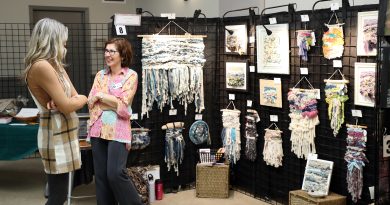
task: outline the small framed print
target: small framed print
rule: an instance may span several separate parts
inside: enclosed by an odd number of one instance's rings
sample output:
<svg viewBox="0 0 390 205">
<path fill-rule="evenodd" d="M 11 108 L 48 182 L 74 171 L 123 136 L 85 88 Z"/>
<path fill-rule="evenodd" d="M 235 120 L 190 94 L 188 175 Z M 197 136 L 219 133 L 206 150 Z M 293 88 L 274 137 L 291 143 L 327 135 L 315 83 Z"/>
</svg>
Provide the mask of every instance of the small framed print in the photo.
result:
<svg viewBox="0 0 390 205">
<path fill-rule="evenodd" d="M 277 82 L 275 81 L 277 80 L 271 80 L 261 79 L 259 80 L 260 94 L 260 105 L 282 108 L 282 98 L 281 83 Z"/>
<path fill-rule="evenodd" d="M 376 71 L 376 63 L 362 63 L 356 62 L 355 65 L 355 73 L 354 100 L 354 104 L 363 106 L 374 107 L 375 103 Z"/>
<path fill-rule="evenodd" d="M 317 159 L 308 159 L 307 162 L 305 170 L 303 182 L 302 186 L 302 190 L 307 191 L 314 194 L 318 196 L 324 196 L 328 195 L 331 178 L 333 167 L 333 163 L 334 162 L 325 160 Z"/>
<path fill-rule="evenodd" d="M 370 11 L 368 12 L 360 12 L 358 13 L 357 46 L 357 55 L 360 56 L 376 56 L 377 54 L 377 39 L 378 17 L 378 11 Z"/>
<path fill-rule="evenodd" d="M 242 24 L 244 25 L 231 25 L 225 26 L 225 53 L 228 54 L 233 54 L 246 55 L 247 53 L 248 41 L 247 28 L 246 24 Z"/>
<path fill-rule="evenodd" d="M 247 70 L 247 62 L 226 62 L 225 75 L 226 89 L 230 90 L 241 91 L 247 91 L 247 83 L 248 79 Z"/>
</svg>

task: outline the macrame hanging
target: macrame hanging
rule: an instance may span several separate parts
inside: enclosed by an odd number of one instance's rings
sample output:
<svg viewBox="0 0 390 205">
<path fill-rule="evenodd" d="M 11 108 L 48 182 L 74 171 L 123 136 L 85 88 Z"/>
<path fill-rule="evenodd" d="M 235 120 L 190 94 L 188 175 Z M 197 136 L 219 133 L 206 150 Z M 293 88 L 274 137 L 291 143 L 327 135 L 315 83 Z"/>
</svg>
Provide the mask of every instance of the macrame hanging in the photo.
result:
<svg viewBox="0 0 390 205">
<path fill-rule="evenodd" d="M 330 126 L 333 130 L 333 135 L 336 137 L 342 124 L 344 123 L 344 109 L 345 103 L 349 98 L 347 95 L 347 83 L 349 83 L 349 81 L 344 78 L 344 76 L 338 68 L 331 76 L 329 79 L 323 81 L 326 82 L 325 89 L 325 94 L 326 98 L 325 100 L 328 104 L 328 114 L 330 121 Z M 342 77 L 342 80 L 331 80 L 331 77 L 337 72 L 339 72 Z"/>
<path fill-rule="evenodd" d="M 362 190 L 363 186 L 363 168 L 368 161 L 365 154 L 367 138 L 367 131 L 362 128 L 366 128 L 365 126 L 353 125 L 347 125 L 347 131 L 348 135 L 347 140 L 347 150 L 344 158 L 347 163 L 347 176 L 348 192 L 352 195 L 352 200 L 356 203 L 361 197 Z"/>
<path fill-rule="evenodd" d="M 278 128 L 274 122 L 270 127 L 266 129 L 265 128 L 264 143 L 263 154 L 263 158 L 267 165 L 273 166 L 277 168 L 277 167 L 282 166 L 283 151 L 282 142 L 282 136 L 281 138 L 282 131 L 278 129 Z M 269 128 L 274 124 L 276 128 L 275 130 Z"/>
<path fill-rule="evenodd" d="M 165 161 L 167 164 L 168 171 L 170 171 L 171 167 L 173 167 L 175 172 L 179 175 L 179 166 L 182 162 L 184 157 L 184 153 L 185 143 L 182 133 L 184 123 L 180 123 L 179 127 L 176 127 L 178 123 L 167 123 L 169 124 L 163 126 L 163 129 L 166 129 L 165 142 Z"/>
<path fill-rule="evenodd" d="M 328 59 L 332 59 L 340 57 L 342 57 L 344 49 L 344 41 L 343 26 L 342 28 L 343 23 L 339 23 L 337 16 L 337 15 L 334 11 L 328 23 L 324 25 L 329 29 L 323 35 L 322 39 L 323 43 L 323 47 L 322 45 L 324 57 Z M 331 20 L 335 15 L 336 19 L 336 24 L 334 24 L 330 25 Z"/>
<path fill-rule="evenodd" d="M 225 149 L 225 155 L 230 162 L 234 164 L 240 159 L 241 144 L 240 133 L 240 115 L 241 111 L 237 110 L 234 105 L 233 101 L 231 101 L 228 105 L 226 109 L 221 109 L 222 114 L 222 118 L 223 128 L 221 135 L 223 146 Z M 234 109 L 228 109 L 228 108 L 231 103 L 233 105 Z"/>
<path fill-rule="evenodd" d="M 308 61 L 308 51 L 309 51 L 311 46 L 315 46 L 316 41 L 315 34 L 313 31 L 309 30 L 298 30 L 297 33 L 297 43 L 299 50 L 299 55 L 303 61 Z"/>
<path fill-rule="evenodd" d="M 289 127 L 291 131 L 291 136 L 290 140 L 292 144 L 291 147 L 291 151 L 296 154 L 298 158 L 303 158 L 307 159 L 309 153 L 316 153 L 315 142 L 316 133 L 315 132 L 315 128 L 319 123 L 318 113 L 317 106 L 317 92 L 309 82 L 306 77 L 302 77 L 300 81 L 289 91 L 288 95 L 288 99 L 290 111 L 289 118 L 290 116 L 291 120 Z M 304 79 L 307 81 L 311 89 L 301 89 L 295 87 Z"/>
<path fill-rule="evenodd" d="M 260 121 L 260 118 L 257 111 L 256 110 L 248 109 L 247 111 L 245 129 L 245 135 L 246 141 L 245 152 L 246 158 L 250 160 L 251 161 L 255 161 L 257 156 L 257 151 L 256 147 L 258 135 L 256 125 L 256 123 Z"/>
<path fill-rule="evenodd" d="M 142 100 L 141 117 L 146 114 L 148 118 L 148 114 L 152 109 L 155 101 L 161 112 L 168 103 L 173 110 L 173 101 L 178 100 L 181 105 L 184 105 L 185 115 L 187 112 L 187 105 L 195 101 L 196 112 L 200 112 L 205 109 L 204 104 L 203 68 L 205 61 L 203 36 L 196 35 L 190 35 L 183 29 L 171 20 L 162 30 L 172 22 L 187 33 L 184 35 L 155 35 L 140 35 L 142 38 Z"/>
</svg>

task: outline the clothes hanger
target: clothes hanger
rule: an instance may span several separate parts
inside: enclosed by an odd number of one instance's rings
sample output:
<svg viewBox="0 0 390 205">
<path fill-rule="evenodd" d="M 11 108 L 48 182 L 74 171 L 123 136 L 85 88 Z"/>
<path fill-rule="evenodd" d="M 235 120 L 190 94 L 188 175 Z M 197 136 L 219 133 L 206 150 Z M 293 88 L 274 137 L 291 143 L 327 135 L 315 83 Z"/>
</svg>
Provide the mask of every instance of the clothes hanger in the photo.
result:
<svg viewBox="0 0 390 205">
<path fill-rule="evenodd" d="M 142 127 L 140 124 L 135 121 L 131 121 L 131 124 L 135 123 L 138 127 L 137 129 L 137 127 L 133 128 L 130 129 L 133 131 L 149 132 L 150 130 L 150 129 Z"/>
<path fill-rule="evenodd" d="M 337 69 L 337 70 L 333 72 L 333 73 L 329 78 L 324 80 L 324 82 L 329 83 L 327 82 L 331 83 L 340 84 L 344 84 L 349 83 L 349 80 L 346 80 L 343 74 L 340 70 L 341 69 Z M 331 79 L 338 71 L 342 77 L 342 80 L 333 80 Z"/>
<path fill-rule="evenodd" d="M 192 35 L 187 31 L 175 22 L 173 21 L 169 21 L 158 33 L 151 35 L 137 35 L 138 37 L 155 38 L 204 38 L 208 36 L 206 35 Z M 175 24 L 175 25 L 183 31 L 184 31 L 184 35 L 160 35 L 160 34 L 167 26 L 171 24 L 171 23 Z"/>
</svg>

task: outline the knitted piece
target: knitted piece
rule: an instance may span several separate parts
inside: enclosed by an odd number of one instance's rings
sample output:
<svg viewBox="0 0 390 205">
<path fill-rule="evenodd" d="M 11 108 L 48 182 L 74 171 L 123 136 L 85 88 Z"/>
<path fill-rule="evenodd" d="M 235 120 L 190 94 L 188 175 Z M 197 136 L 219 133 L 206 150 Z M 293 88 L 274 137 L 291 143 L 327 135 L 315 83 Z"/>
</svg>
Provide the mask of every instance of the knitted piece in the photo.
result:
<svg viewBox="0 0 390 205">
<path fill-rule="evenodd" d="M 307 61 L 308 61 L 308 51 L 310 50 L 310 46 L 315 46 L 315 43 L 316 41 L 314 32 L 313 32 L 309 30 L 298 30 L 297 33 L 297 43 L 299 50 L 299 56 L 301 56 L 302 60 Z"/>
<path fill-rule="evenodd" d="M 344 41 L 343 28 L 340 24 L 336 24 L 334 25 L 326 25 L 329 29 L 328 31 L 323 34 L 323 39 L 322 37 L 323 44 L 322 49 L 323 47 L 323 53 L 325 58 L 330 59 L 339 58 L 337 57 L 342 57 L 343 52 L 344 48 Z"/>
<path fill-rule="evenodd" d="M 260 121 L 260 118 L 256 110 L 254 110 L 248 109 L 247 111 L 245 129 L 245 136 L 246 140 L 245 153 L 246 157 L 251 161 L 255 161 L 257 156 L 257 152 L 256 147 L 258 134 L 257 132 L 256 123 Z"/>
<path fill-rule="evenodd" d="M 291 89 L 288 94 L 288 98 L 290 110 L 290 115 L 291 121 L 289 127 L 291 131 L 291 136 L 290 140 L 292 144 L 291 149 L 292 152 L 297 155 L 298 158 L 303 158 L 307 159 L 309 153 L 316 153 L 315 142 L 314 140 L 316 136 L 315 128 L 319 123 L 317 107 L 316 92 L 314 89 L 309 90 L 299 89 Z"/>
<path fill-rule="evenodd" d="M 344 158 L 347 163 L 347 169 L 348 167 L 347 176 L 348 192 L 352 195 L 352 200 L 356 203 L 361 197 L 362 190 L 363 186 L 363 169 L 366 161 L 368 164 L 368 160 L 365 155 L 367 136 L 367 131 L 361 128 L 347 128 L 348 137 L 347 138 L 347 150 Z"/>
<path fill-rule="evenodd" d="M 347 95 L 346 96 L 347 90 L 347 84 L 333 83 L 328 80 L 325 87 L 325 92 L 326 98 L 325 100 L 328 104 L 328 115 L 330 119 L 330 126 L 333 130 L 333 133 L 335 137 L 336 137 L 342 124 L 344 123 L 344 106 L 345 102 L 349 99 Z"/>
<path fill-rule="evenodd" d="M 278 130 L 265 129 L 265 133 L 264 140 L 265 140 L 263 152 L 263 158 L 267 165 L 273 166 L 277 168 L 277 167 L 282 166 L 283 151 L 282 144 L 282 139 L 281 135 L 282 131 Z"/>
<path fill-rule="evenodd" d="M 176 38 L 172 37 L 162 38 L 157 36 L 153 38 L 142 38 L 142 96 L 141 119 L 146 114 L 148 118 L 148 112 L 152 110 L 155 101 L 161 112 L 168 103 L 173 110 L 173 100 L 178 100 L 180 104 L 184 106 L 185 114 L 186 114 L 188 105 L 194 101 L 197 113 L 204 110 L 203 67 L 205 62 L 203 38 Z"/>
<path fill-rule="evenodd" d="M 241 145 L 240 132 L 240 123 L 239 119 L 240 115 L 241 112 L 238 110 L 222 109 L 222 115 L 223 129 L 221 135 L 222 140 L 223 142 L 223 146 L 225 149 L 225 155 L 230 162 L 235 164 L 240 158 Z"/>
<path fill-rule="evenodd" d="M 182 133 L 182 128 L 172 128 L 166 130 L 165 143 L 165 161 L 167 164 L 168 171 L 170 171 L 171 167 L 173 167 L 175 172 L 177 172 L 177 176 L 179 173 L 178 165 L 182 163 L 184 157 L 184 153 L 185 143 Z"/>
</svg>

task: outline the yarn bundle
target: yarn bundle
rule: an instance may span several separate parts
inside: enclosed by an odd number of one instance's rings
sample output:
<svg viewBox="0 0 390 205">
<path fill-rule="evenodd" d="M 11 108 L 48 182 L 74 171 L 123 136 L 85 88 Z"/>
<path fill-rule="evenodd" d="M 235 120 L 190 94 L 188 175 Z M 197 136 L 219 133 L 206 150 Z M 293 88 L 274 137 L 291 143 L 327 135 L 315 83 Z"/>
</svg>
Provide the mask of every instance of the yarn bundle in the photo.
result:
<svg viewBox="0 0 390 205">
<path fill-rule="evenodd" d="M 245 151 L 246 158 L 250 160 L 251 161 L 255 161 L 257 156 L 257 151 L 256 147 L 258 135 L 256 125 L 256 123 L 260 121 L 260 118 L 256 110 L 248 109 L 247 111 L 245 129 L 245 136 L 246 140 Z"/>
<path fill-rule="evenodd" d="M 334 83 L 330 80 L 328 80 L 325 87 L 325 92 L 326 98 L 325 100 L 328 104 L 328 115 L 330 119 L 330 126 L 333 130 L 334 137 L 335 135 L 336 137 L 338 133 L 341 126 L 344 122 L 344 107 L 345 102 L 349 99 L 347 95 L 347 85 L 343 83 Z"/>
<path fill-rule="evenodd" d="M 282 131 L 269 129 L 265 129 L 265 133 L 264 140 L 265 140 L 263 152 L 263 158 L 267 165 L 273 166 L 277 168 L 277 167 L 282 166 L 283 151 L 282 144 L 282 139 L 281 135 Z"/>
<path fill-rule="evenodd" d="M 223 129 L 221 135 L 222 140 L 223 142 L 223 146 L 225 149 L 225 155 L 230 162 L 235 164 L 240 158 L 241 145 L 240 132 L 240 111 L 235 109 L 234 110 L 228 109 L 222 109 L 222 115 Z"/>
<path fill-rule="evenodd" d="M 291 136 L 290 141 L 292 142 L 291 151 L 296 154 L 298 158 L 307 158 L 309 153 L 316 153 L 315 143 L 314 140 L 316 136 L 315 132 L 315 128 L 319 123 L 318 113 L 317 108 L 317 102 L 316 98 L 317 94 L 316 90 L 312 89 L 291 89 L 288 94 L 288 99 L 290 110 L 290 115 L 291 121 L 289 127 L 291 131 Z"/>
<path fill-rule="evenodd" d="M 347 150 L 344 158 L 347 163 L 347 169 L 348 167 L 347 176 L 348 192 L 352 195 L 352 200 L 356 203 L 361 197 L 362 190 L 363 186 L 363 168 L 368 161 L 365 154 L 367 137 L 367 131 L 361 128 L 357 128 L 353 127 L 354 128 L 347 128 L 348 137 L 347 138 Z"/>
</svg>

